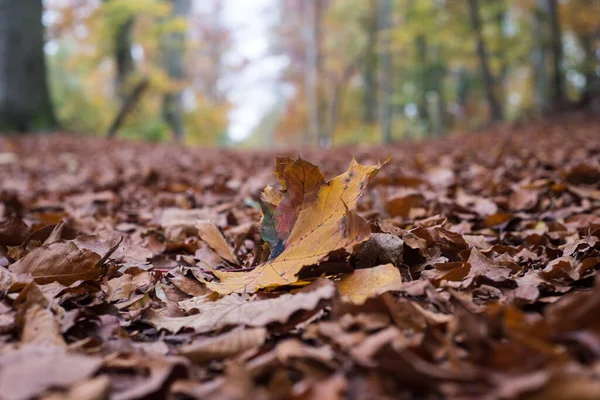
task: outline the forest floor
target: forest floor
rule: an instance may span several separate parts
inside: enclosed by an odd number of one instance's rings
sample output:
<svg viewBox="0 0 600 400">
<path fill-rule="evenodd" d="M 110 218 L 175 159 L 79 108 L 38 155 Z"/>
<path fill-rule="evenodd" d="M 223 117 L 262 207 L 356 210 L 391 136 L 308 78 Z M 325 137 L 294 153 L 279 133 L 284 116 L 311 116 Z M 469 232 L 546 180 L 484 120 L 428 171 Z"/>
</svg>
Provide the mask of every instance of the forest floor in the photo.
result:
<svg viewBox="0 0 600 400">
<path fill-rule="evenodd" d="M 0 397 L 4 399 L 138 399 L 142 398 L 287 399 L 446 398 L 477 399 L 597 399 L 600 392 L 600 206 L 600 123 L 581 119 L 499 126 L 483 133 L 375 148 L 351 147 L 320 151 L 301 150 L 289 152 L 209 150 L 55 135 L 0 139 Z"/>
</svg>

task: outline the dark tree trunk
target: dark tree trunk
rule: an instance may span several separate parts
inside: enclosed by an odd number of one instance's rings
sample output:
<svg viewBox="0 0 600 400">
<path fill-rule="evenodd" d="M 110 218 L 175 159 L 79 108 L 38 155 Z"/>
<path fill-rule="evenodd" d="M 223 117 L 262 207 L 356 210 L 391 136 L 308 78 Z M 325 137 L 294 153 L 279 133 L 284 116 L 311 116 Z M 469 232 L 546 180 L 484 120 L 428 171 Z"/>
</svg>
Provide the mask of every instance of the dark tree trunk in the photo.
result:
<svg viewBox="0 0 600 400">
<path fill-rule="evenodd" d="M 497 98 L 495 91 L 495 81 L 489 66 L 488 54 L 483 36 L 481 19 L 478 0 L 468 0 L 469 12 L 471 22 L 476 38 L 477 48 L 477 52 L 480 64 L 480 69 L 481 73 L 487 100 L 490 108 L 491 118 L 492 121 L 500 121 L 503 117 L 502 107 Z"/>
<path fill-rule="evenodd" d="M 507 19 L 508 11 L 506 1 L 503 0 L 499 2 L 500 8 L 497 13 L 495 18 L 499 37 L 499 48 L 496 54 L 497 59 L 500 60 L 500 66 L 497 77 L 496 84 L 498 91 L 499 98 L 502 100 L 506 99 L 506 93 L 505 89 L 507 76 L 508 76 L 510 59 L 507 56 L 507 41 L 504 32 L 504 27 Z"/>
<path fill-rule="evenodd" d="M 0 131 L 17 131 L 22 132 L 31 131 L 48 130 L 56 128 L 57 124 L 48 89 L 44 48 L 44 28 L 42 22 L 42 0 L 0 0 Z"/>
<path fill-rule="evenodd" d="M 185 78 L 184 63 L 186 32 L 170 33 L 166 38 L 164 45 L 164 62 L 169 77 L 174 80 L 179 81 Z M 182 94 L 180 90 L 163 95 L 163 117 L 172 130 L 175 140 L 181 142 L 185 134 L 184 129 L 182 103 Z M 189 12 L 191 5 L 190 0 L 172 0 L 172 9 L 171 16 L 177 18 L 185 18 Z"/>
<path fill-rule="evenodd" d="M 131 54 L 132 42 L 132 29 L 134 21 L 134 17 L 131 17 L 118 27 L 115 33 L 114 43 L 115 49 L 115 56 L 117 68 L 117 82 L 119 95 L 123 103 L 129 95 L 127 85 L 128 80 L 134 71 L 134 62 Z"/>
<path fill-rule="evenodd" d="M 377 44 L 377 6 L 372 1 L 374 12 L 365 19 L 365 29 L 367 33 L 367 45 L 365 55 L 365 60 L 363 77 L 364 81 L 363 108 L 363 123 L 368 124 L 372 124 L 376 122 L 377 110 L 377 69 L 378 65 L 376 48 Z"/>
<path fill-rule="evenodd" d="M 551 38 L 552 66 L 553 64 L 552 79 L 552 99 L 554 107 L 561 107 L 565 105 L 566 97 L 564 83 L 564 77 L 562 69 L 563 58 L 562 39 L 562 35 L 559 16 L 557 0 L 548 0 L 548 14 L 550 26 Z"/>
<path fill-rule="evenodd" d="M 428 63 L 428 59 L 427 55 L 428 51 L 428 45 L 425 35 L 421 34 L 415 38 L 415 46 L 419 65 L 418 70 L 418 89 L 420 93 L 419 96 L 418 109 L 419 117 L 425 127 L 425 131 L 429 132 L 431 125 L 431 121 L 427 97 L 430 85 L 429 78 L 430 80 L 430 69 Z"/>
<path fill-rule="evenodd" d="M 444 83 L 447 70 L 445 62 L 442 56 L 442 50 L 439 45 L 434 47 L 434 51 L 433 51 L 436 62 L 434 72 L 434 89 L 437 95 L 436 102 L 436 109 L 437 119 L 435 128 L 435 132 L 438 136 L 442 136 L 446 131 L 447 126 L 449 122 L 448 120 L 447 103 L 445 94 L 446 92 Z"/>
<path fill-rule="evenodd" d="M 132 94 L 130 89 L 127 84 L 135 69 L 134 61 L 131 53 L 132 45 L 132 31 L 135 19 L 133 16 L 131 16 L 118 25 L 112 33 L 113 49 L 112 49 L 116 65 L 117 72 L 115 90 L 121 102 L 121 108 L 126 103 Z M 110 0 L 103 0 L 104 4 L 110 2 Z"/>
<path fill-rule="evenodd" d="M 127 96 L 123 101 L 120 109 L 118 113 L 107 131 L 107 137 L 111 138 L 115 136 L 119 128 L 120 128 L 128 114 L 131 112 L 139 101 L 143 93 L 148 87 L 149 83 L 148 79 L 145 78 L 135 86 L 131 92 Z"/>
<path fill-rule="evenodd" d="M 392 143 L 392 100 L 393 88 L 391 67 L 390 40 L 390 31 L 391 25 L 390 21 L 391 7 L 390 0 L 379 0 L 379 30 L 382 38 L 381 43 L 382 46 L 380 54 L 382 99 L 381 104 L 381 139 L 383 143 Z"/>
<path fill-rule="evenodd" d="M 546 20 L 547 18 L 547 0 L 536 0 L 536 7 L 534 11 L 534 17 L 532 29 L 532 33 L 534 42 L 534 47 L 531 55 L 535 92 L 535 103 L 538 112 L 546 113 L 549 108 L 548 82 L 547 61 L 547 52 L 548 32 Z"/>
<path fill-rule="evenodd" d="M 595 70 L 600 67 L 600 63 L 596 55 L 596 50 L 594 44 L 594 37 L 590 34 L 586 35 L 582 35 L 579 40 L 585 56 L 584 60 L 583 71 L 586 81 L 580 102 L 580 106 L 586 107 L 596 99 L 600 98 L 600 79 Z"/>
</svg>

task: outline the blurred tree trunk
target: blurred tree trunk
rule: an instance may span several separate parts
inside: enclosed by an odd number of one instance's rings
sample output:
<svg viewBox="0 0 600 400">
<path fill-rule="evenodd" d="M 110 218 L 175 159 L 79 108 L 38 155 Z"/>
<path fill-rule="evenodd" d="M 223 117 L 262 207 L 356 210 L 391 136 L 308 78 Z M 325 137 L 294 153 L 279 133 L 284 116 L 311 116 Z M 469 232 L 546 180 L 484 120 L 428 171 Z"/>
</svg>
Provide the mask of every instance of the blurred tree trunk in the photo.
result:
<svg viewBox="0 0 600 400">
<path fill-rule="evenodd" d="M 445 134 L 448 123 L 448 117 L 446 97 L 444 81 L 447 71 L 447 67 L 442 55 L 442 50 L 440 46 L 435 46 L 433 50 L 435 60 L 435 69 L 433 89 L 437 95 L 436 100 L 436 109 L 437 119 L 435 129 L 436 136 L 441 136 Z"/>
<path fill-rule="evenodd" d="M 550 41 L 552 56 L 552 99 L 553 107 L 558 107 L 559 108 L 565 105 L 566 97 L 564 83 L 564 78 L 562 70 L 563 58 L 562 37 L 557 0 L 548 0 L 548 5 L 547 5 L 551 36 Z"/>
<path fill-rule="evenodd" d="M 117 68 L 117 78 L 118 92 L 122 102 L 124 102 L 125 98 L 129 95 L 126 84 L 129 78 L 134 73 L 134 61 L 131 53 L 132 41 L 132 29 L 134 22 L 134 17 L 130 17 L 122 24 L 118 27 L 115 33 L 114 43 L 115 49 L 115 57 Z"/>
<path fill-rule="evenodd" d="M 364 124 L 373 124 L 376 122 L 377 106 L 377 70 L 378 64 L 376 47 L 377 45 L 377 7 L 375 1 L 371 0 L 373 12 L 365 18 L 365 29 L 367 36 L 367 42 L 365 56 L 364 71 L 363 75 L 364 83 L 363 106 L 363 116 L 362 120 Z"/>
<path fill-rule="evenodd" d="M 424 34 L 420 34 L 415 39 L 415 45 L 418 64 L 419 62 L 418 79 L 419 79 L 418 86 L 419 94 L 418 111 L 419 117 L 425 127 L 425 131 L 429 132 L 431 128 L 431 117 L 429 111 L 427 96 L 429 87 L 430 69 L 428 65 L 427 51 L 428 52 L 427 40 Z"/>
<path fill-rule="evenodd" d="M 499 43 L 498 50 L 495 57 L 500 61 L 500 66 L 497 78 L 497 91 L 501 104 L 506 100 L 506 80 L 508 76 L 510 60 L 508 56 L 509 52 L 507 48 L 507 42 L 504 28 L 506 23 L 508 12 L 506 1 L 500 0 L 498 3 L 499 10 L 498 8 L 495 18 L 499 35 Z"/>
<path fill-rule="evenodd" d="M 391 24 L 390 20 L 391 8 L 391 0 L 379 0 L 379 30 L 381 37 L 380 64 L 381 64 L 381 86 L 382 90 L 381 109 L 381 139 L 383 143 L 392 143 L 392 98 L 393 90 L 390 42 L 390 32 Z"/>
<path fill-rule="evenodd" d="M 331 146 L 333 134 L 328 126 L 328 115 L 327 110 L 331 105 L 331 98 L 335 96 L 332 92 L 329 97 L 327 91 L 325 64 L 325 54 L 323 50 L 324 28 L 324 18 L 328 0 L 313 0 L 314 4 L 314 30 L 315 40 L 317 87 L 318 111 L 318 120 L 319 128 L 318 143 L 320 147 L 327 148 Z"/>
<path fill-rule="evenodd" d="M 595 39 L 593 34 L 584 34 L 579 39 L 580 44 L 584 52 L 584 60 L 583 71 L 586 82 L 580 102 L 580 107 L 587 107 L 592 102 L 600 97 L 600 78 L 596 72 L 596 70 L 600 65 L 600 64 L 596 55 L 596 51 L 594 44 Z"/>
<path fill-rule="evenodd" d="M 44 27 L 42 23 L 42 13 L 43 9 L 41 0 L 0 0 L 0 131 L 17 131 L 22 132 L 54 129 L 58 127 L 49 93 L 44 48 Z"/>
<path fill-rule="evenodd" d="M 491 118 L 492 121 L 499 121 L 503 119 L 503 114 L 502 107 L 497 98 L 495 91 L 495 80 L 492 74 L 489 64 L 488 54 L 483 36 L 481 19 L 478 0 L 468 0 L 469 12 L 472 27 L 476 36 L 477 48 L 477 52 L 480 64 L 481 73 L 487 100 L 490 108 Z"/>
<path fill-rule="evenodd" d="M 359 54 L 350 64 L 345 67 L 340 77 L 336 79 L 334 75 L 331 79 L 332 83 L 331 98 L 329 112 L 329 123 L 327 127 L 328 136 L 328 146 L 334 143 L 333 141 L 339 120 L 340 114 L 348 87 L 351 79 L 360 66 L 363 62 L 364 58 L 362 54 Z"/>
<path fill-rule="evenodd" d="M 117 93 L 122 105 L 127 101 L 131 94 L 127 84 L 130 77 L 133 74 L 135 65 L 131 52 L 132 46 L 132 30 L 134 23 L 134 17 L 130 16 L 121 23 L 117 25 L 114 32 L 112 32 L 113 50 L 117 71 L 115 92 Z M 110 2 L 110 0 L 103 0 L 104 4 Z"/>
<path fill-rule="evenodd" d="M 457 76 L 456 101 L 458 105 L 458 112 L 457 119 L 462 122 L 467 119 L 467 104 L 469 95 L 471 91 L 472 85 L 472 78 L 470 72 L 464 67 L 460 67 L 457 72 Z"/>
<path fill-rule="evenodd" d="M 134 108 L 139 101 L 144 91 L 148 88 L 149 84 L 149 80 L 145 78 L 140 81 L 122 101 L 119 111 L 111 124 L 108 129 L 106 135 L 109 138 L 113 138 L 125 120 L 127 116 Z"/>
<path fill-rule="evenodd" d="M 532 31 L 534 43 L 534 47 L 532 53 L 532 58 L 535 94 L 535 100 L 537 111 L 544 113 L 548 111 L 549 107 L 547 62 L 546 57 L 548 37 L 547 26 L 547 0 L 536 0 L 536 6 L 534 11 Z"/>
<path fill-rule="evenodd" d="M 185 78 L 184 64 L 186 32 L 174 32 L 168 34 L 163 43 L 163 53 L 165 68 L 170 79 L 179 82 Z M 183 141 L 185 134 L 183 118 L 182 95 L 181 89 L 164 94 L 162 109 L 164 119 L 171 129 L 175 140 L 179 142 Z M 171 0 L 172 5 L 171 18 L 186 18 L 189 13 L 191 6 L 191 0 Z"/>
<path fill-rule="evenodd" d="M 303 36 L 305 47 L 306 64 L 304 70 L 306 101 L 308 120 L 308 129 L 304 139 L 305 144 L 309 144 L 314 140 L 318 142 L 322 135 L 321 131 L 318 88 L 318 58 L 319 60 L 317 37 L 317 8 L 320 1 L 309 0 L 304 4 L 305 20 L 303 28 Z"/>
</svg>

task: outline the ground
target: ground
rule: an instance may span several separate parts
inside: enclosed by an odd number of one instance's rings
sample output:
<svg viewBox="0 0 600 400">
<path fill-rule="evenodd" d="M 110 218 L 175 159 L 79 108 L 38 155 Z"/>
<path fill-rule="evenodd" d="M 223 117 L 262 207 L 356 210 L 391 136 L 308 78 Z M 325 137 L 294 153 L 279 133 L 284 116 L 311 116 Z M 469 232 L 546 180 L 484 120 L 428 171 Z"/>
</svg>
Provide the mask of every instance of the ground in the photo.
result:
<svg viewBox="0 0 600 400">
<path fill-rule="evenodd" d="M 480 133 L 375 148 L 349 147 L 320 151 L 310 149 L 248 152 L 198 149 L 58 135 L 0 138 L 0 342 L 0 387 L 3 398 L 135 399 L 140 398 L 231 398 L 360 399 L 364 398 L 595 399 L 600 391 L 600 247 L 600 122 L 575 118 L 556 121 L 502 125 Z"/>
</svg>

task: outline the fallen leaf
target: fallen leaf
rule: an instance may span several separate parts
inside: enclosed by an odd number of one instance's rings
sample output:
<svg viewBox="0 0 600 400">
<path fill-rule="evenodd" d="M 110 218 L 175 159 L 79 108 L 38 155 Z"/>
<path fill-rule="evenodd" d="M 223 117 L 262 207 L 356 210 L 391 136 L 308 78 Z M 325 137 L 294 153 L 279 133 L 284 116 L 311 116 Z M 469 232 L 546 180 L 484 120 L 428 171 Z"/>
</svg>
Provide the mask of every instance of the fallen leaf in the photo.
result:
<svg viewBox="0 0 600 400">
<path fill-rule="evenodd" d="M 402 281 L 400 271 L 390 263 L 372 268 L 356 270 L 350 274 L 343 276 L 338 283 L 338 288 L 342 298 L 357 305 L 361 305 L 368 299 L 381 294 L 383 289 L 388 285 L 400 283 Z"/>
<path fill-rule="evenodd" d="M 392 218 L 397 216 L 405 218 L 410 217 L 410 213 L 413 208 L 419 207 L 423 204 L 424 200 L 423 196 L 418 193 L 406 193 L 408 194 L 397 195 L 391 198 L 387 199 L 385 204 L 385 208 L 387 212 Z"/>
<path fill-rule="evenodd" d="M 209 288 L 222 294 L 252 292 L 262 288 L 296 283 L 298 273 L 303 267 L 316 264 L 324 257 L 334 250 L 349 248 L 369 238 L 370 229 L 366 221 L 352 211 L 369 182 L 383 165 L 365 167 L 353 160 L 347 172 L 335 178 L 329 182 L 325 181 L 317 167 L 300 159 L 286 165 L 281 175 L 285 185 L 285 198 L 273 206 L 272 222 L 263 220 L 263 224 L 272 225 L 271 235 L 268 239 L 272 245 L 270 260 L 251 271 L 242 273 L 214 271 L 220 282 L 206 282 Z M 264 217 L 269 217 L 268 211 Z M 280 162 L 279 169 L 283 168 Z"/>
<path fill-rule="evenodd" d="M 213 302 L 204 303 L 200 314 L 181 317 L 166 317 L 152 313 L 144 319 L 145 321 L 158 329 L 164 329 L 171 332 L 177 332 L 184 328 L 190 328 L 199 333 L 204 333 L 230 326 L 262 327 L 274 322 L 284 323 L 295 313 L 302 310 L 315 310 L 321 301 L 332 298 L 335 293 L 335 285 L 329 281 L 319 281 L 295 294 L 285 294 L 272 299 L 248 301 L 236 294 L 232 294 Z"/>
<path fill-rule="evenodd" d="M 528 210 L 532 208 L 537 204 L 539 196 L 538 192 L 534 190 L 523 189 L 519 189 L 511 194 L 508 199 L 509 208 L 514 211 Z"/>
<path fill-rule="evenodd" d="M 103 272 L 100 255 L 89 250 L 79 248 L 71 241 L 65 242 L 58 242 L 47 244 L 33 250 L 18 261 L 10 266 L 10 270 L 15 273 L 27 273 L 31 275 L 37 283 L 43 284 L 53 282 L 58 282 L 65 285 L 69 285 L 79 280 L 93 280 L 101 276 Z"/>
<path fill-rule="evenodd" d="M 316 361 L 328 366 L 333 367 L 334 352 L 330 346 L 326 345 L 315 347 L 308 345 L 297 339 L 289 339 L 279 343 L 276 349 L 277 358 L 284 364 L 289 363 L 296 359 L 308 359 L 312 361 Z"/>
<path fill-rule="evenodd" d="M 18 312 L 17 320 L 21 326 L 21 344 L 28 344 L 53 347 L 65 347 L 66 344 L 60 332 L 60 326 L 51 308 L 51 304 L 46 294 L 41 290 L 37 284 L 31 283 L 21 291 L 15 302 Z"/>
<path fill-rule="evenodd" d="M 168 276 L 168 280 L 180 290 L 185 293 L 191 296 L 203 296 L 211 293 L 205 286 L 195 279 L 186 276 L 182 274 L 176 274 L 172 276 Z"/>
<path fill-rule="evenodd" d="M 113 385 L 110 398 L 116 400 L 123 400 L 149 398 L 166 398 L 167 396 L 169 382 L 177 378 L 186 378 L 188 374 L 185 359 L 179 358 L 175 358 L 142 356 L 137 354 L 126 354 L 115 357 L 109 357 L 104 362 L 103 368 L 114 374 L 112 381 Z M 118 381 L 117 376 L 135 375 L 135 380 L 121 381 L 121 387 L 115 388 L 114 383 Z"/>
<path fill-rule="evenodd" d="M 0 267 L 0 291 L 5 292 L 12 292 L 20 290 L 33 280 L 31 277 L 25 274 L 16 274 L 3 267 Z"/>
<path fill-rule="evenodd" d="M 67 352 L 63 349 L 52 347 L 26 346 L 19 350 L 0 355 L 0 386 L 2 390 L 2 398 L 9 400 L 26 400 L 41 395 L 47 388 L 68 388 L 73 384 L 92 375 L 102 365 L 102 359 Z"/>
<path fill-rule="evenodd" d="M 100 375 L 102 376 L 95 377 L 82 382 L 77 383 L 71 387 L 66 396 L 66 400 L 100 400 L 109 398 L 110 380 L 107 375 Z"/>
<path fill-rule="evenodd" d="M 24 223 L 20 218 L 14 217 L 0 222 L 0 245 L 18 246 L 22 243 L 29 234 L 31 230 L 29 226 Z"/>
<path fill-rule="evenodd" d="M 217 228 L 211 221 L 197 221 L 194 226 L 198 229 L 199 236 L 203 240 L 220 256 L 224 259 L 236 265 L 238 262 L 231 248 Z"/>
<path fill-rule="evenodd" d="M 54 315 L 50 309 L 35 304 L 25 310 L 24 321 L 24 325 L 21 336 L 21 343 L 26 344 L 33 344 L 43 346 L 56 346 L 60 347 L 65 346 L 64 339 L 60 333 L 60 329 Z"/>
<path fill-rule="evenodd" d="M 230 332 L 214 337 L 201 339 L 189 344 L 182 346 L 179 351 L 183 355 L 195 363 L 202 363 L 214 360 L 218 360 L 237 355 L 245 351 L 259 347 L 265 342 L 267 335 L 266 329 L 262 328 L 252 328 L 248 329 L 235 329 Z"/>
<path fill-rule="evenodd" d="M 160 225 L 165 228 L 175 225 L 193 225 L 197 222 L 202 221 L 207 221 L 218 222 L 218 217 L 214 211 L 208 208 L 200 209 L 192 209 L 188 210 L 173 208 L 167 208 L 162 211 L 160 218 Z"/>
</svg>

